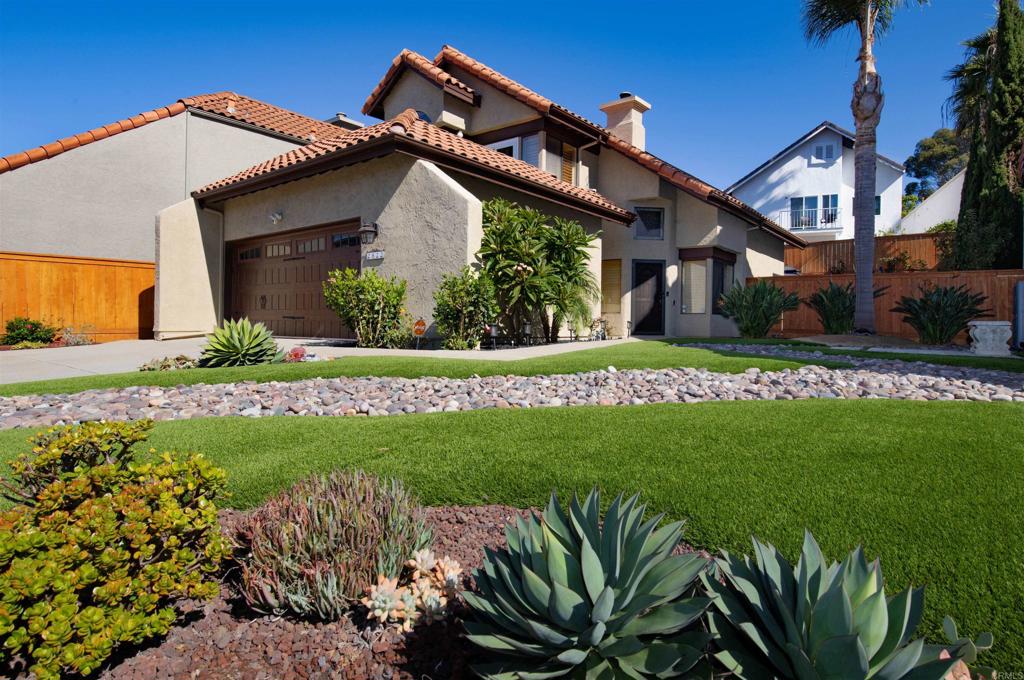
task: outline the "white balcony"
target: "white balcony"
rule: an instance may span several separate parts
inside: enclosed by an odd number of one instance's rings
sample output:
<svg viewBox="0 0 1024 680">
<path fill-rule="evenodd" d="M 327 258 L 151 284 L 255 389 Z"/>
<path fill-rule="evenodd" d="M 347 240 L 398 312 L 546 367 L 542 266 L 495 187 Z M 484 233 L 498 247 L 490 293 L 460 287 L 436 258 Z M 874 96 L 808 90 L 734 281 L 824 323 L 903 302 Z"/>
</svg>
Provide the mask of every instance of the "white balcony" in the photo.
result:
<svg viewBox="0 0 1024 680">
<path fill-rule="evenodd" d="M 828 207 L 797 210 L 782 210 L 777 213 L 775 220 L 779 225 L 795 232 L 800 231 L 804 232 L 815 231 L 841 231 L 840 212 L 839 207 Z"/>
</svg>

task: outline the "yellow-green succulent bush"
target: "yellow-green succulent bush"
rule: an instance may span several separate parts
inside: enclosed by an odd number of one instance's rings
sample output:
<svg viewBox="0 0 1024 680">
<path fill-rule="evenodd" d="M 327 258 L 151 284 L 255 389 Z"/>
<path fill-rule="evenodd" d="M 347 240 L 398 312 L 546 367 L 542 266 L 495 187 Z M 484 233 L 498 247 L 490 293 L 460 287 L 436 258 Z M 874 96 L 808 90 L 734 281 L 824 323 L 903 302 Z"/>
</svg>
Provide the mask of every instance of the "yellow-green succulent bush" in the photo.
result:
<svg viewBox="0 0 1024 680">
<path fill-rule="evenodd" d="M 120 644 L 140 642 L 166 633 L 178 617 L 173 603 L 182 598 L 210 599 L 218 593 L 216 575 L 227 550 L 217 522 L 216 500 L 225 490 L 225 473 L 199 454 L 163 453 L 150 462 L 137 462 L 133 446 L 145 440 L 152 423 L 93 423 L 55 428 L 33 438 L 33 451 L 16 459 L 10 481 L 4 483 L 4 495 L 19 504 L 0 514 L 0 670 L 15 672 L 14 659 L 39 680 L 95 672 Z"/>
</svg>

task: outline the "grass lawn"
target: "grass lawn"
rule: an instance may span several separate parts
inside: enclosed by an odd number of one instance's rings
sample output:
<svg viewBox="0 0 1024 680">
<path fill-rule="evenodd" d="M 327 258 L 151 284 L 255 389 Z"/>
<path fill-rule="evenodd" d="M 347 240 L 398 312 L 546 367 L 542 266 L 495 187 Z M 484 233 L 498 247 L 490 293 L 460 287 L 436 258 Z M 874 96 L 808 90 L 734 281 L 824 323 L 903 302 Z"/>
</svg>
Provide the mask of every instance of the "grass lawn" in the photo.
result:
<svg viewBox="0 0 1024 680">
<path fill-rule="evenodd" d="M 552 487 L 564 494 L 587 491 L 596 483 L 609 493 L 640 490 L 652 508 L 689 521 L 686 536 L 691 543 L 711 549 L 746 550 L 752 533 L 779 546 L 792 559 L 798 554 L 803 528 L 811 529 L 829 555 L 836 559 L 861 542 L 870 556 L 881 556 L 890 589 L 913 584 L 927 586 L 924 633 L 938 641 L 942 615 L 952 614 L 967 634 L 993 630 L 998 646 L 984 661 L 1003 671 L 1024 669 L 1024 550 L 1024 511 L 1024 407 L 1014 404 L 810 400 L 795 402 L 748 402 L 477 412 L 384 418 L 227 418 L 159 423 L 149 441 L 154 447 L 201 450 L 229 472 L 233 507 L 249 507 L 308 473 L 356 466 L 405 480 L 427 504 L 505 503 L 522 507 L 542 505 Z M 25 449 L 26 430 L 0 432 L 0 460 Z"/>
<path fill-rule="evenodd" d="M 767 371 L 798 367 L 808 362 L 760 357 L 727 356 L 707 349 L 674 347 L 671 341 L 647 341 L 600 347 L 551 356 L 513 361 L 486 359 L 433 359 L 426 351 L 423 357 L 346 357 L 332 361 L 211 369 L 193 369 L 159 372 L 135 372 L 7 384 L 0 385 L 0 396 L 47 393 L 71 393 L 91 389 L 142 385 L 169 386 L 200 383 L 210 384 L 243 381 L 295 381 L 313 377 L 364 376 L 370 375 L 407 377 L 436 376 L 462 378 L 474 375 L 509 375 L 565 374 L 603 369 L 613 364 L 618 369 L 639 368 L 702 367 L 715 372 L 740 372 L 755 366 Z M 836 366 L 847 365 L 839 362 L 831 362 Z"/>
</svg>

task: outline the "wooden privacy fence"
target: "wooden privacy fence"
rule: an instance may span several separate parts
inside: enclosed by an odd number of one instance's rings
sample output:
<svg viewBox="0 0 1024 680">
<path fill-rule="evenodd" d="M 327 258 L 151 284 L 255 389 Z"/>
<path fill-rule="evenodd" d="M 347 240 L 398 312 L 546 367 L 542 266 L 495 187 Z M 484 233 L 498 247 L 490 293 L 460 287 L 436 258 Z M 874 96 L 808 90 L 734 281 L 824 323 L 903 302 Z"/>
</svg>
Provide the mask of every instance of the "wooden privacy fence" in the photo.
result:
<svg viewBox="0 0 1024 680">
<path fill-rule="evenodd" d="M 852 272 L 854 267 L 854 252 L 853 239 L 809 243 L 803 250 L 790 246 L 785 247 L 785 266 L 799 270 L 800 275 L 811 274 L 827 274 L 832 271 Z M 906 253 L 911 261 L 921 261 L 928 270 L 935 269 L 939 263 L 936 248 L 936 234 L 911 234 L 905 235 L 875 237 L 875 266 L 877 270 L 884 258 L 897 256 L 902 252 Z"/>
<path fill-rule="evenodd" d="M 69 327 L 78 332 L 84 332 L 98 342 L 153 337 L 153 314 L 155 267 L 153 262 L 7 252 L 0 252 L 0 327 L 13 317 L 28 317 L 62 328 Z"/>
<path fill-rule="evenodd" d="M 984 306 L 992 311 L 991 320 L 1013 320 L 1013 289 L 1017 281 L 1024 281 L 1024 270 L 978 270 L 980 271 L 906 272 L 874 275 L 874 286 L 879 287 L 888 286 L 887 290 L 875 300 L 876 330 L 878 334 L 918 340 L 917 332 L 902 320 L 902 315 L 890 311 L 903 296 L 917 296 L 921 285 L 957 286 L 964 285 L 971 290 L 988 296 Z M 831 281 L 843 286 L 854 281 L 854 274 L 837 275 L 811 275 L 767 277 L 762 279 L 748 278 L 748 285 L 759 280 L 769 281 L 789 292 L 796 292 L 802 301 Z M 791 337 L 820 334 L 823 330 L 815 311 L 802 302 L 797 310 L 784 313 L 782 321 L 771 333 Z M 968 342 L 964 333 L 957 341 Z"/>
</svg>

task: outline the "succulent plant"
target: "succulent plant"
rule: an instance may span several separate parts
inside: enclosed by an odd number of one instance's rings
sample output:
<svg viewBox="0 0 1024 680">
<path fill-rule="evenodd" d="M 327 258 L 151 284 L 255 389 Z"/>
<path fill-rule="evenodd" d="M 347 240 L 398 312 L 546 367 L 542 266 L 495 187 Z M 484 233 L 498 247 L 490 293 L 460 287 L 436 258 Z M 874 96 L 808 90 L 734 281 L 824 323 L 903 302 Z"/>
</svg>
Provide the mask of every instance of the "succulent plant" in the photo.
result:
<svg viewBox="0 0 1024 680">
<path fill-rule="evenodd" d="M 922 639 L 910 641 L 923 613 L 923 589 L 909 589 L 887 598 L 879 560 L 868 564 L 859 546 L 841 563 L 827 563 L 812 535 L 806 532 L 801 557 L 794 569 L 775 547 L 753 539 L 754 557 L 737 557 L 724 551 L 716 563 L 723 582 L 708 574 L 702 576 L 706 589 L 713 597 L 707 618 L 714 636 L 715 658 L 739 678 L 781 677 L 802 680 L 841 677 L 847 679 L 867 678 L 941 680 L 958 659 L 939 659 L 943 647 L 925 646 Z"/>
<path fill-rule="evenodd" d="M 460 578 L 462 574 L 462 569 L 459 563 L 446 556 L 436 560 L 433 569 L 433 574 L 439 588 L 441 588 L 445 593 L 454 594 L 460 584 Z"/>
<path fill-rule="evenodd" d="M 968 666 L 981 678 L 992 678 L 997 677 L 993 668 L 983 666 L 979 667 L 975 666 L 979 652 L 989 651 L 995 642 L 991 632 L 983 632 L 974 640 L 959 635 L 957 625 L 950 616 L 946 616 L 943 621 L 943 631 L 950 645 L 948 652 L 954 658 L 958 659 Z"/>
<path fill-rule="evenodd" d="M 283 361 L 284 356 L 273 339 L 273 334 L 261 323 L 252 324 L 246 317 L 238 320 L 225 320 L 223 325 L 207 336 L 207 344 L 203 349 L 199 364 L 204 367 L 223 367 L 256 365 Z"/>
<path fill-rule="evenodd" d="M 601 524 L 599 492 L 593 490 L 581 505 L 575 496 L 566 515 L 554 494 L 541 517 L 535 515 L 505 528 L 509 548 L 496 551 L 487 548 L 483 568 L 473 571 L 479 593 L 462 593 L 476 617 L 466 623 L 467 639 L 486 652 L 487 660 L 473 667 L 482 678 L 509 679 L 554 678 L 571 674 L 582 678 L 675 677 L 692 670 L 704 654 L 709 635 L 698 625 L 710 600 L 690 595 L 699 574 L 707 568 L 709 561 L 697 555 L 671 555 L 681 536 L 681 522 L 659 527 L 663 515 L 644 521 L 645 505 L 637 505 L 638 495 L 624 501 L 621 495 L 612 502 Z"/>
<path fill-rule="evenodd" d="M 429 578 L 416 581 L 412 590 L 416 599 L 417 610 L 422 614 L 423 621 L 428 624 L 443 620 L 447 615 L 447 607 L 448 599 L 443 590 L 438 589 L 433 581 Z"/>
<path fill-rule="evenodd" d="M 381 574 L 385 579 L 399 579 L 408 555 L 428 545 L 433 535 L 425 523 L 422 509 L 399 481 L 378 478 L 355 470 L 304 479 L 245 517 L 239 525 L 237 540 L 241 553 L 241 591 L 248 604 L 258 611 L 275 614 L 291 613 L 320 620 L 336 620 L 345 614 L 364 592 L 366 585 Z"/>
<path fill-rule="evenodd" d="M 398 578 L 388 578 L 379 574 L 376 584 L 366 588 L 366 596 L 360 601 L 368 610 L 367 618 L 371 620 L 375 619 L 382 624 L 393 623 L 399 623 L 412 613 L 407 609 L 407 588 L 398 586 Z"/>
</svg>

